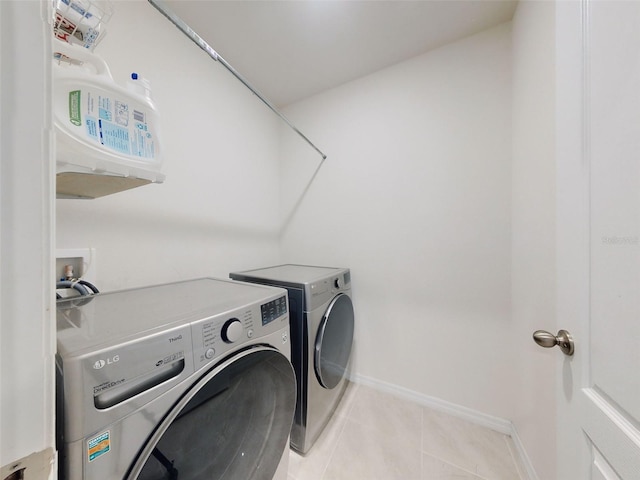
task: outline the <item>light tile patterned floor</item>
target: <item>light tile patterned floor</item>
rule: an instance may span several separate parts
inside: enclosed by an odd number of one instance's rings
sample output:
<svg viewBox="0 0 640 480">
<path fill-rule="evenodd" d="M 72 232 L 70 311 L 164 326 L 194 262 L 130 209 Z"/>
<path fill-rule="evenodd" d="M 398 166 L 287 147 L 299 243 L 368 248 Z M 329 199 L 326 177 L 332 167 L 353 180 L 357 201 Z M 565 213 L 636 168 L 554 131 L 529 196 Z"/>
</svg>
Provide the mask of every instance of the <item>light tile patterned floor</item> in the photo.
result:
<svg viewBox="0 0 640 480">
<path fill-rule="evenodd" d="M 450 416 L 362 385 L 350 384 L 340 405 L 318 441 L 305 457 L 291 451 L 288 480 L 522 480 L 517 463 L 511 453 L 515 451 L 510 437 L 455 417 Z"/>
</svg>

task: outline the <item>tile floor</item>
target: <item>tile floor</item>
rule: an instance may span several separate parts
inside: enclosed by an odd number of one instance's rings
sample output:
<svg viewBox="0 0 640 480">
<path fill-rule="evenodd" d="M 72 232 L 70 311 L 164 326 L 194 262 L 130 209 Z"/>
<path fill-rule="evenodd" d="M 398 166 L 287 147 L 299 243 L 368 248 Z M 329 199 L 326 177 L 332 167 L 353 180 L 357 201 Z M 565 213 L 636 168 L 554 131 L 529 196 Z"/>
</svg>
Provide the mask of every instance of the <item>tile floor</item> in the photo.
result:
<svg viewBox="0 0 640 480">
<path fill-rule="evenodd" d="M 518 473 L 523 471 L 515 460 L 515 450 L 511 437 L 365 386 L 350 383 L 341 403 L 320 438 L 305 457 L 291 451 L 288 480 L 525 480 L 526 476 Z"/>
</svg>

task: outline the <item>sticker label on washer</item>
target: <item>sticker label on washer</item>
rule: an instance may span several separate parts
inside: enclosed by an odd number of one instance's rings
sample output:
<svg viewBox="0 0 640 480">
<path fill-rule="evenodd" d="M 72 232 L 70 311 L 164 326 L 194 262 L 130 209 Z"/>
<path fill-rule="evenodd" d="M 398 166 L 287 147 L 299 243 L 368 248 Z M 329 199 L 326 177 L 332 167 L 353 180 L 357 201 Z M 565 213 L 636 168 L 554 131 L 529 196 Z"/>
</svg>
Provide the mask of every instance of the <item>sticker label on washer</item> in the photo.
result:
<svg viewBox="0 0 640 480">
<path fill-rule="evenodd" d="M 110 450 L 110 431 L 106 431 L 93 438 L 88 441 L 88 458 L 89 462 L 93 461 L 100 456 L 109 452 Z"/>
</svg>

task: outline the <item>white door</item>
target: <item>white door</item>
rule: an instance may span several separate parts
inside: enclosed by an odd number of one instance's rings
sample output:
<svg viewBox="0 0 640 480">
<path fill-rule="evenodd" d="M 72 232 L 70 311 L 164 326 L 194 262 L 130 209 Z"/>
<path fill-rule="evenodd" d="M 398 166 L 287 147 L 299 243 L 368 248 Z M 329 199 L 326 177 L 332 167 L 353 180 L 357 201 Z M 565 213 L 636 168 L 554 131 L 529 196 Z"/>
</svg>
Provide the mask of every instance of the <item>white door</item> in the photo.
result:
<svg viewBox="0 0 640 480">
<path fill-rule="evenodd" d="M 569 330 L 576 341 L 576 353 L 572 358 L 557 352 L 560 365 L 560 385 L 558 393 L 558 480 L 640 479 L 640 1 L 583 0 L 557 3 L 557 63 L 558 263 L 558 327 Z"/>
</svg>

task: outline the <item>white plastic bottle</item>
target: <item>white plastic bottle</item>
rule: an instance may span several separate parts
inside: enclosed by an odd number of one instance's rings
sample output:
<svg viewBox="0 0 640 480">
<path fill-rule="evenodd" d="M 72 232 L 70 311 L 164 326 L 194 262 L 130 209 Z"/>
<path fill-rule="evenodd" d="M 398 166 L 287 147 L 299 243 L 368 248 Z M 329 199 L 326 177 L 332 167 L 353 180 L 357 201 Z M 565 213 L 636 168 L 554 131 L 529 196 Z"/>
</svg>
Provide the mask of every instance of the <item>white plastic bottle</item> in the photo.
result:
<svg viewBox="0 0 640 480">
<path fill-rule="evenodd" d="M 54 60 L 53 105 L 56 135 L 57 167 L 58 173 L 65 172 L 88 173 L 137 178 L 159 183 L 165 179 L 160 172 L 162 161 L 159 133 L 159 117 L 150 93 L 149 83 L 140 78 L 129 81 L 126 87 L 118 85 L 113 79 L 106 63 L 102 58 L 81 47 L 55 40 L 54 51 L 63 55 L 62 60 Z M 66 56 L 73 61 L 63 61 Z"/>
</svg>

